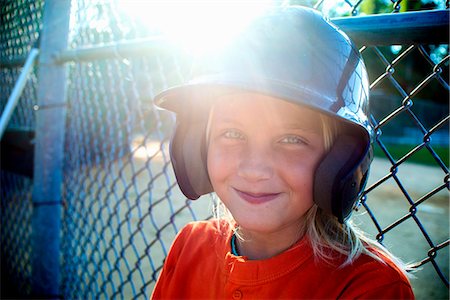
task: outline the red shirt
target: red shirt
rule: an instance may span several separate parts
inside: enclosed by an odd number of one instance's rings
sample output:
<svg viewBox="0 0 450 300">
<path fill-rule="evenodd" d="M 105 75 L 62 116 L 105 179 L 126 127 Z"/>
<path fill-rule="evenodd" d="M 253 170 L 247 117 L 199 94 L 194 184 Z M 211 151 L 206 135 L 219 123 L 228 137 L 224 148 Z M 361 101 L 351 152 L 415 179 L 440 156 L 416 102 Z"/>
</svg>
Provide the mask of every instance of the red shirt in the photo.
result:
<svg viewBox="0 0 450 300">
<path fill-rule="evenodd" d="M 343 267 L 333 266 L 321 260 L 315 259 L 307 238 L 301 240 L 291 248 L 276 256 L 265 260 L 249 260 L 244 257 L 231 254 L 230 243 L 232 232 L 224 233 L 214 221 L 190 223 L 182 230 L 174 241 L 152 295 L 153 299 L 184 299 L 189 298 L 202 299 L 217 299 L 221 298 L 234 299 L 270 299 L 289 298 L 316 299 L 320 298 L 335 299 L 339 298 L 392 299 L 413 299 L 414 297 L 409 281 L 393 262 L 382 256 L 385 264 L 363 254 L 350 265 Z"/>
</svg>

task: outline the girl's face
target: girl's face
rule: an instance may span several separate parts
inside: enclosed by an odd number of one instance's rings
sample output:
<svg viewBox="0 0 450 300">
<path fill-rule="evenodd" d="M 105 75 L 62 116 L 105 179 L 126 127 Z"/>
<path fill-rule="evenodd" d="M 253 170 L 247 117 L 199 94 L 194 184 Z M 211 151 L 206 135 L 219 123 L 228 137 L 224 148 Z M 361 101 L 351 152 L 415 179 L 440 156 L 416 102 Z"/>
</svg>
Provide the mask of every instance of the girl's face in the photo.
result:
<svg viewBox="0 0 450 300">
<path fill-rule="evenodd" d="M 325 152 L 320 119 L 316 112 L 275 98 L 254 93 L 239 93 L 220 97 L 211 112 L 209 127 L 209 139 L 207 163 L 209 175 L 215 192 L 230 211 L 239 226 L 244 230 L 262 233 L 281 233 L 285 231 L 298 231 L 304 215 L 313 204 L 313 181 L 315 169 Z"/>
</svg>

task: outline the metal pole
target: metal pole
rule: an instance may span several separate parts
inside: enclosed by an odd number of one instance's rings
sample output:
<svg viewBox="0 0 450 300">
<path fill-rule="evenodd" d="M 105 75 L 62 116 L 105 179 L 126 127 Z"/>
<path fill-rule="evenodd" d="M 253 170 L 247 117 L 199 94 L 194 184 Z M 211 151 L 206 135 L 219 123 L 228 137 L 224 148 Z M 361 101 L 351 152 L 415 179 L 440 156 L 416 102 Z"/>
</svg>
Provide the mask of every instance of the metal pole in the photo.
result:
<svg viewBox="0 0 450 300">
<path fill-rule="evenodd" d="M 15 85 L 11 94 L 8 99 L 7 103 L 3 112 L 0 119 L 0 141 L 2 137 L 9 121 L 12 115 L 21 95 L 26 83 L 28 79 L 28 75 L 31 73 L 35 58 L 39 55 L 39 50 L 33 47 L 30 52 L 20 75 Z"/>
<path fill-rule="evenodd" d="M 66 106 L 53 104 L 66 102 L 66 71 L 65 66 L 56 64 L 53 60 L 53 53 L 65 50 L 67 46 L 70 11 L 70 0 L 50 0 L 45 2 L 43 17 L 43 24 L 40 39 L 40 50 L 38 70 L 38 85 L 37 92 L 39 109 L 36 113 L 36 123 L 33 194 L 32 235 L 32 296 L 40 298 L 61 298 L 60 291 L 60 243 L 62 208 L 61 210 L 63 175 L 62 171 L 66 112 Z"/>
</svg>

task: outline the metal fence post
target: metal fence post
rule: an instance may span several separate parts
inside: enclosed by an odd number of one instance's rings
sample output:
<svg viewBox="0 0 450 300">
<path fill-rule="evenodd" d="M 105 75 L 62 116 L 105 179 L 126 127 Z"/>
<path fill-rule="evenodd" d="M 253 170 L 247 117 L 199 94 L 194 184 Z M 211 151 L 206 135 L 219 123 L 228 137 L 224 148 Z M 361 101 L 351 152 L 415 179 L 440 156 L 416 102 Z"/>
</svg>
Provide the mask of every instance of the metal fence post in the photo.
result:
<svg viewBox="0 0 450 300">
<path fill-rule="evenodd" d="M 43 27 L 40 37 L 40 51 L 38 77 L 38 109 L 36 113 L 35 161 L 34 172 L 32 230 L 32 295 L 47 298 L 60 298 L 60 243 L 62 210 L 61 209 L 62 197 L 64 140 L 66 113 L 66 75 L 65 66 L 56 64 L 53 59 L 54 53 L 66 49 L 67 45 L 70 13 L 70 0 L 51 0 L 45 2 L 43 18 Z"/>
</svg>

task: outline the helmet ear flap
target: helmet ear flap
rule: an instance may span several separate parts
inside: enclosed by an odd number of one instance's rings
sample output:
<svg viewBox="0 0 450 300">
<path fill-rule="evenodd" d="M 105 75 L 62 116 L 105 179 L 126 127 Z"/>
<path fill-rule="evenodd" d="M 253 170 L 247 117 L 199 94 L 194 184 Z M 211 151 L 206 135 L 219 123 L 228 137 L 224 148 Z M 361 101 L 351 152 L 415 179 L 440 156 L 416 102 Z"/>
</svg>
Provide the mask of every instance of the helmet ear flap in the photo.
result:
<svg viewBox="0 0 450 300">
<path fill-rule="evenodd" d="M 339 222 L 343 223 L 345 219 L 349 217 L 355 203 L 359 198 L 367 180 L 368 168 L 368 164 L 360 162 L 368 158 L 368 151 L 367 146 L 361 145 L 361 140 L 355 136 L 349 135 L 339 135 L 336 139 L 331 149 L 325 156 L 316 170 L 314 181 L 314 202 L 323 210 L 337 217 Z"/>
<path fill-rule="evenodd" d="M 206 122 L 202 122 L 202 120 L 196 121 L 189 119 L 180 118 L 177 122 L 175 130 L 170 143 L 170 155 L 177 182 L 182 192 L 188 199 L 195 200 L 202 195 L 209 193 L 213 191 L 209 178 L 206 161 L 206 134 L 199 134 L 199 132 L 205 132 L 205 126 Z"/>
</svg>

